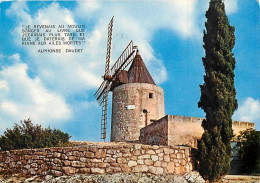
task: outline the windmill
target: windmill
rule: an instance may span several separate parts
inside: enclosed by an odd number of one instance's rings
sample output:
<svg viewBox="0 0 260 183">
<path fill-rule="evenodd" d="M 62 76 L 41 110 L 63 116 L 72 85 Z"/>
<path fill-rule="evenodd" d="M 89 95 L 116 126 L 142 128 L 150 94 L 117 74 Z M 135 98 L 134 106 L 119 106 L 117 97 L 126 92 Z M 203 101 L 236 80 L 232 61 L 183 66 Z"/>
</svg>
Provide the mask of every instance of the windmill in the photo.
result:
<svg viewBox="0 0 260 183">
<path fill-rule="evenodd" d="M 110 70 L 111 53 L 112 35 L 113 23 L 113 16 L 108 26 L 108 32 L 107 49 L 105 65 L 105 72 L 103 77 L 103 81 L 98 89 L 94 95 L 96 98 L 99 104 L 102 108 L 101 125 L 101 138 L 105 141 L 106 137 L 107 121 L 108 97 L 109 90 L 110 91 L 111 91 L 117 86 L 121 84 L 118 78 L 119 78 L 123 70 L 133 61 L 135 54 L 137 51 L 137 46 L 133 46 L 133 41 L 130 41 L 130 42 L 122 53 L 114 64 Z"/>
</svg>

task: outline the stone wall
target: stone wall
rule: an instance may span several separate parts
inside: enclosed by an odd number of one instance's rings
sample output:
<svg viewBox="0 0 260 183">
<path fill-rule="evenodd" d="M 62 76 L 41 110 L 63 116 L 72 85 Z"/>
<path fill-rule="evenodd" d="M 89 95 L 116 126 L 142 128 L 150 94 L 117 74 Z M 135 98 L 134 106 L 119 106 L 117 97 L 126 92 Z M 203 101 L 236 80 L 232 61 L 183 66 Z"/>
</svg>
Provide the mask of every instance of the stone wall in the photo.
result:
<svg viewBox="0 0 260 183">
<path fill-rule="evenodd" d="M 197 142 L 201 137 L 204 131 L 201 125 L 203 118 L 190 117 L 182 116 L 171 115 L 167 115 L 159 120 L 141 129 L 140 136 L 140 142 L 147 144 L 173 145 L 187 145 L 194 148 L 197 148 Z M 245 130 L 249 128 L 254 128 L 254 123 L 233 121 L 232 126 L 233 132 L 234 130 L 234 135 L 238 135 L 240 131 Z M 166 130 L 165 129 L 169 131 L 166 133 L 160 133 Z"/>
<path fill-rule="evenodd" d="M 239 132 L 245 130 L 245 129 L 249 129 L 251 128 L 255 129 L 255 124 L 250 122 L 249 122 L 233 121 L 232 126 L 233 131 L 234 135 L 237 135 L 235 136 L 239 135 Z"/>
<path fill-rule="evenodd" d="M 142 142 L 146 144 L 157 145 L 167 145 L 169 144 L 168 140 L 168 133 L 169 131 L 168 126 L 168 122 L 167 117 L 169 116 L 166 116 L 164 117 L 156 122 L 155 122 L 151 124 L 145 128 L 142 128 L 140 131 L 140 135 L 139 139 L 141 143 Z"/>
<path fill-rule="evenodd" d="M 0 169 L 9 170 L 14 173 L 20 173 L 26 175 L 52 175 L 57 176 L 79 174 L 98 174 L 129 173 L 149 173 L 157 175 L 170 174 L 184 174 L 193 170 L 193 165 L 192 161 L 191 148 L 187 147 L 177 147 L 155 146 L 126 143 L 99 143 L 101 142 L 93 143 L 93 142 L 86 145 L 71 147 L 58 148 L 58 147 L 53 148 L 33 149 L 20 150 L 4 151 L 0 152 Z"/>
</svg>

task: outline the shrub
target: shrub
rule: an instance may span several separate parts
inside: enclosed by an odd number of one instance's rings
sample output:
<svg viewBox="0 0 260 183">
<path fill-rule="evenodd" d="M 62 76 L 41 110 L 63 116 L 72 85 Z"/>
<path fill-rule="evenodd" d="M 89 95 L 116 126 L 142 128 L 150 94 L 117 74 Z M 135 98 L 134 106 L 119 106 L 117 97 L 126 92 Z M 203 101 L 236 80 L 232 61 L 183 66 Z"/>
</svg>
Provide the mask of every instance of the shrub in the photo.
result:
<svg viewBox="0 0 260 183">
<path fill-rule="evenodd" d="M 246 130 L 241 132 L 238 138 L 241 142 L 240 154 L 241 156 L 241 169 L 242 173 L 247 174 L 260 175 L 260 132 L 252 129 L 248 129 Z"/>
<path fill-rule="evenodd" d="M 30 119 L 27 120 L 21 121 L 21 125 L 15 124 L 13 128 L 14 129 L 8 129 L 3 133 L 5 134 L 0 137 L 0 144 L 1 150 L 23 149 L 24 148 L 40 148 L 58 146 L 64 146 L 68 143 L 69 139 L 71 136 L 67 133 L 65 133 L 58 129 L 52 129 L 48 128 L 42 129 L 41 125 L 37 124 L 34 126 Z"/>
</svg>

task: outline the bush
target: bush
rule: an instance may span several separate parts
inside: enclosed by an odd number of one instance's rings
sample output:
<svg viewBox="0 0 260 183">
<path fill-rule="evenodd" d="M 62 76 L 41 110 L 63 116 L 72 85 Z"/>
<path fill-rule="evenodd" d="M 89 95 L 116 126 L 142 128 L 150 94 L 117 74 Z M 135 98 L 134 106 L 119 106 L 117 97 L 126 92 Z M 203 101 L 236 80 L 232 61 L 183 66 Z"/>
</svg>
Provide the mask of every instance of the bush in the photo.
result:
<svg viewBox="0 0 260 183">
<path fill-rule="evenodd" d="M 246 174 L 259 175 L 260 175 L 260 132 L 252 129 L 248 129 L 246 130 L 241 132 L 238 138 L 241 142 L 240 154 L 241 156 L 241 169 L 242 173 Z"/>
<path fill-rule="evenodd" d="M 1 135 L 0 140 L 0 144 L 1 150 L 23 149 L 26 148 L 40 148 L 49 147 L 60 146 L 64 146 L 68 143 L 69 139 L 71 136 L 67 133 L 65 133 L 58 129 L 54 129 L 47 128 L 43 129 L 40 125 L 36 124 L 35 127 L 32 123 L 30 119 L 22 121 L 21 120 L 21 125 L 15 124 L 13 128 L 14 129 L 7 129 L 4 133 L 4 135 Z"/>
</svg>

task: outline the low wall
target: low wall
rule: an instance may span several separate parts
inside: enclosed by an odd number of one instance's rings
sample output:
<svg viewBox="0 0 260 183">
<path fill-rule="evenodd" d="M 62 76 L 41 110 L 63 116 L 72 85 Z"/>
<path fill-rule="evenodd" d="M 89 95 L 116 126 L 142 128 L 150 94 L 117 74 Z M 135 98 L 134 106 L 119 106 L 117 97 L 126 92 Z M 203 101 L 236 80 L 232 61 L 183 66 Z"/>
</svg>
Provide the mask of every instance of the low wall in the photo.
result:
<svg viewBox="0 0 260 183">
<path fill-rule="evenodd" d="M 190 117 L 180 116 L 170 115 L 168 116 L 169 124 L 169 130 L 170 128 L 169 135 L 169 145 L 174 145 L 172 144 L 181 145 L 186 145 L 190 146 L 194 148 L 197 148 L 197 139 L 201 139 L 202 135 L 204 132 L 203 127 L 201 126 L 203 119 L 203 118 Z"/>
<path fill-rule="evenodd" d="M 151 145 L 162 145 L 166 146 L 169 144 L 168 140 L 168 130 L 169 132 L 168 125 L 168 121 L 167 119 L 168 115 L 155 122 L 150 124 L 149 126 L 145 127 L 140 130 L 140 136 L 139 138 L 140 142 Z"/>
<path fill-rule="evenodd" d="M 145 127 L 141 129 L 140 134 L 140 142 L 146 144 L 170 145 L 184 145 L 192 147 L 197 149 L 197 140 L 200 140 L 204 131 L 201 125 L 203 118 L 189 117 L 173 115 L 166 115 L 166 116 Z M 238 132 L 245 130 L 249 128 L 254 128 L 254 123 L 249 122 L 245 122 L 233 121 L 232 123 L 232 127 L 235 137 L 240 133 Z"/>
<path fill-rule="evenodd" d="M 14 173 L 20 173 L 26 175 L 52 175 L 56 176 L 67 175 L 72 175 L 77 173 L 88 174 L 96 174 L 129 173 L 149 173 L 157 175 L 168 174 L 183 174 L 193 170 L 192 158 L 191 153 L 191 148 L 187 147 L 177 147 L 155 146 L 126 143 L 102 143 L 99 142 L 93 143 L 76 147 L 67 147 L 61 148 L 57 147 L 53 148 L 35 149 L 4 151 L 0 152 L 0 169 L 8 170 Z"/>
<path fill-rule="evenodd" d="M 141 129 L 140 134 L 140 142 L 146 144 L 161 145 L 165 145 L 165 146 L 169 145 L 173 146 L 174 145 L 184 145 L 189 146 L 195 148 L 197 148 L 197 140 L 200 139 L 203 133 L 203 128 L 201 127 L 201 123 L 203 119 L 204 118 L 199 118 L 180 116 L 170 115 L 166 115 L 166 116 L 155 122 Z M 166 133 L 161 133 L 162 131 L 164 132 L 166 129 Z"/>
</svg>

